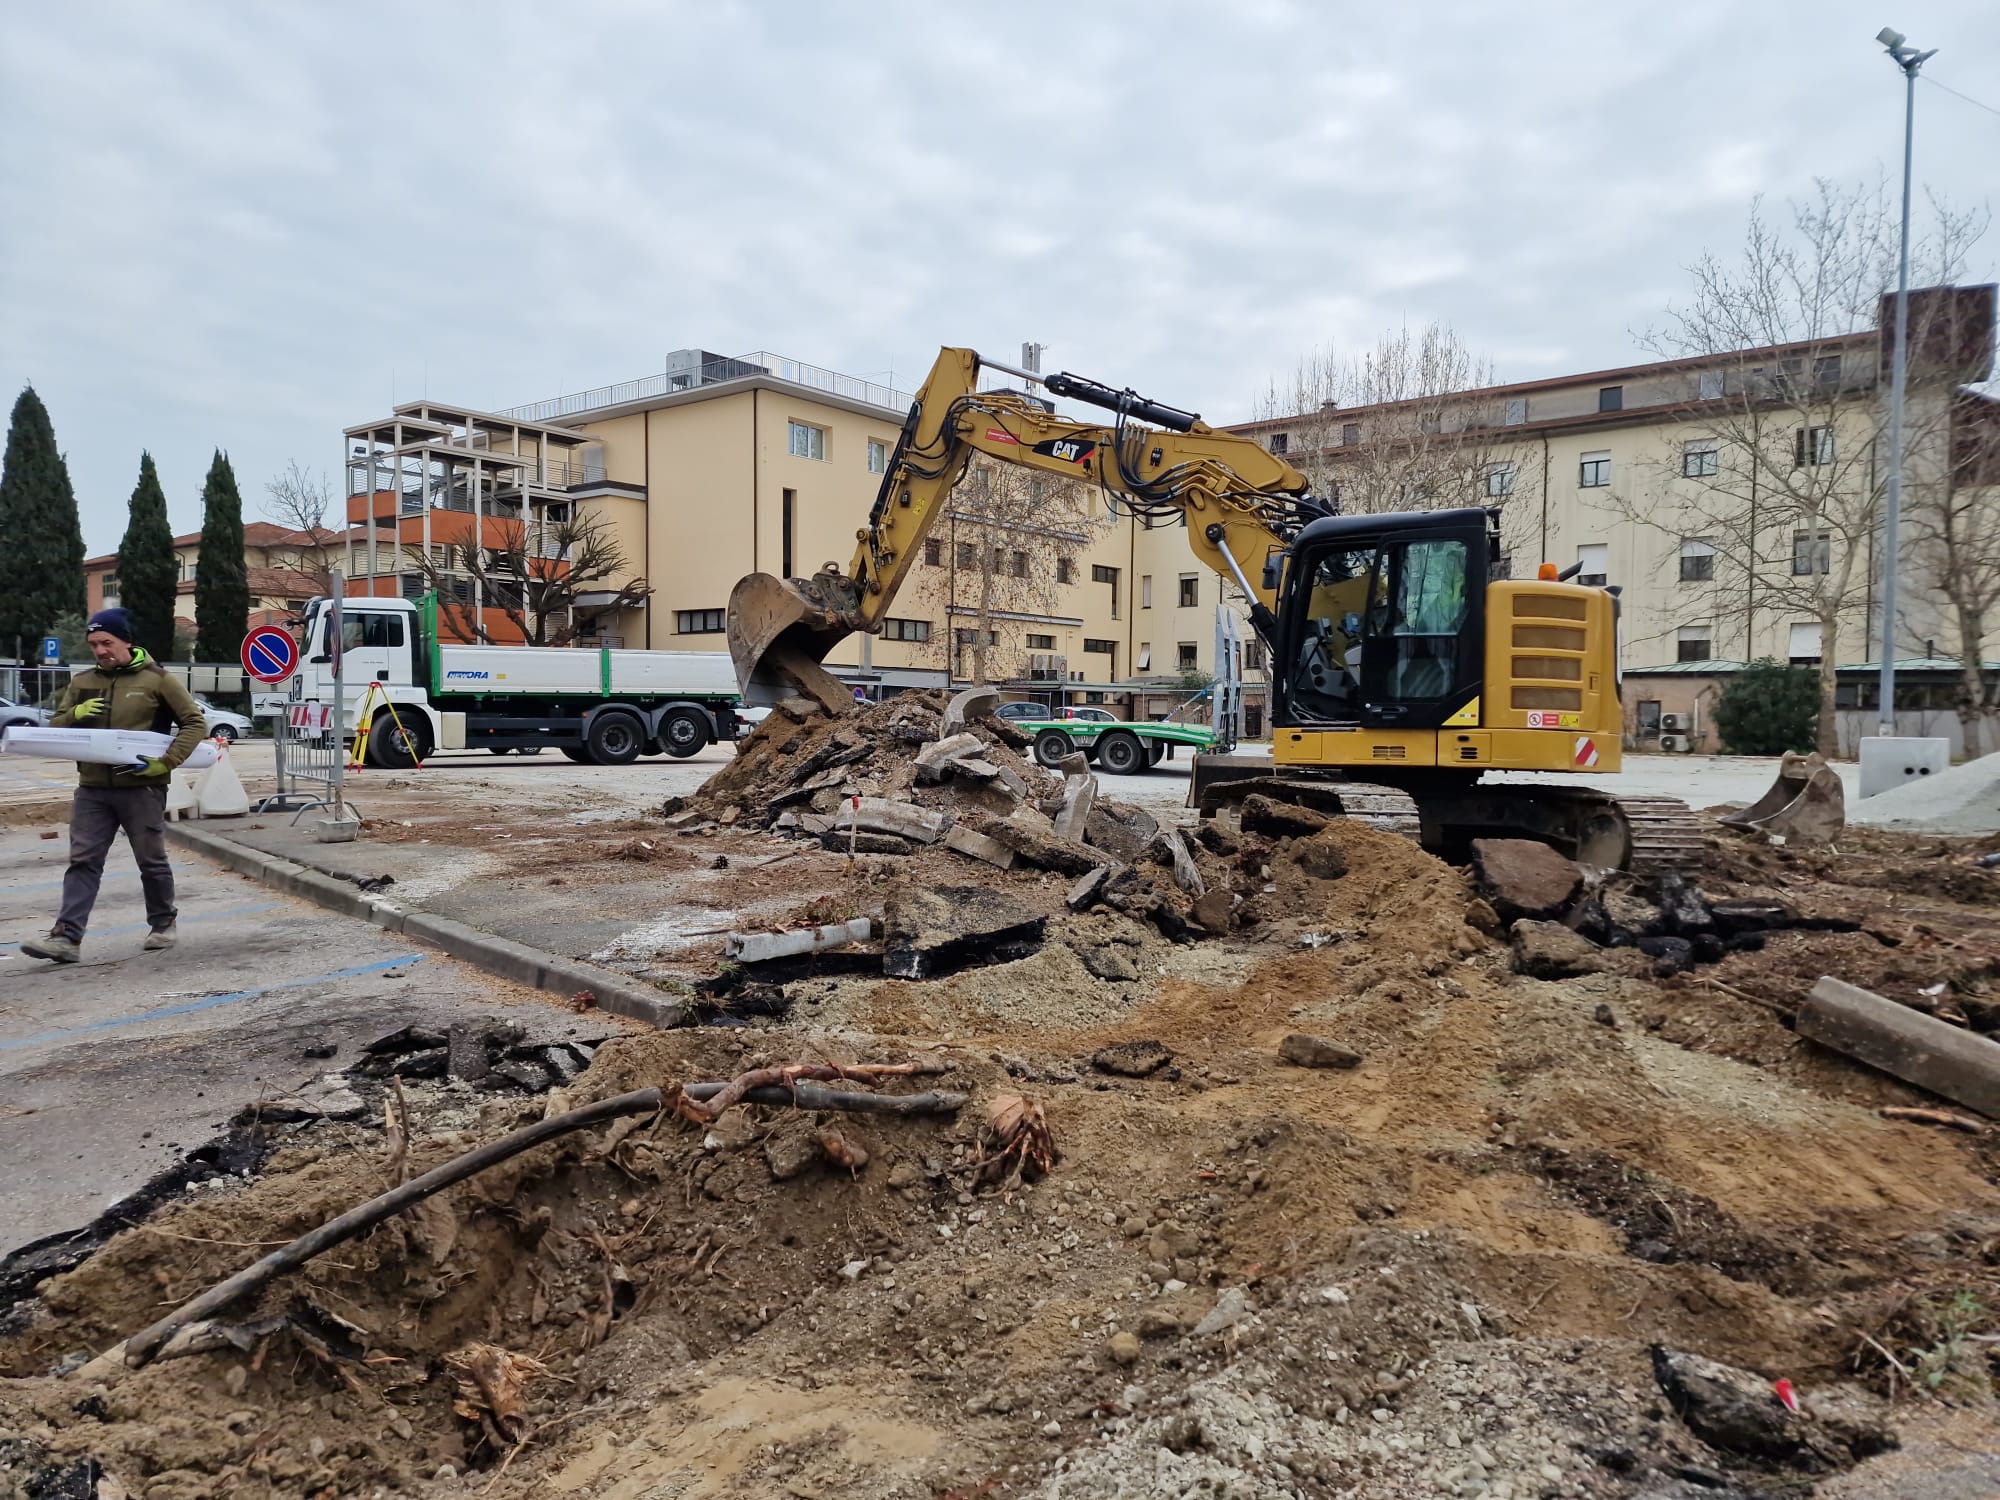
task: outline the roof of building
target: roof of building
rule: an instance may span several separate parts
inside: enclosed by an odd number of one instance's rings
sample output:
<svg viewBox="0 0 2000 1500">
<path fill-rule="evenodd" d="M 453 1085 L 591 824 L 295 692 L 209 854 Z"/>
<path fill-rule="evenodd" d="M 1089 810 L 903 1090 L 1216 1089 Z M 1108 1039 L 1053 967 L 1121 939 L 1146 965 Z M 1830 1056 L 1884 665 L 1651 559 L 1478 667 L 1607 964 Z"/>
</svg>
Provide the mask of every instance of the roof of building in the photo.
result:
<svg viewBox="0 0 2000 1500">
<path fill-rule="evenodd" d="M 1623 676 L 1694 676 L 1727 675 L 1742 671 L 1750 664 L 1739 660 L 1721 659 L 1705 659 L 1623 668 Z M 1896 673 L 1957 673 L 1961 662 L 1952 658 L 1927 657 L 1896 660 Z M 1835 669 L 1837 675 L 1859 675 L 1880 673 L 1881 668 L 1878 662 L 1839 664 Z M 2000 672 L 2000 662 L 1989 661 L 1983 664 L 1983 671 Z"/>
<path fill-rule="evenodd" d="M 287 545 L 314 545 L 314 537 L 306 532 L 263 521 L 244 523 L 245 546 L 264 548 Z M 86 559 L 82 566 L 86 569 L 115 566 L 119 555 L 115 552 Z M 203 533 L 197 531 L 175 536 L 171 541 L 176 550 L 199 545 Z M 320 544 L 338 541 L 339 533 L 322 527 L 317 534 Z"/>
</svg>

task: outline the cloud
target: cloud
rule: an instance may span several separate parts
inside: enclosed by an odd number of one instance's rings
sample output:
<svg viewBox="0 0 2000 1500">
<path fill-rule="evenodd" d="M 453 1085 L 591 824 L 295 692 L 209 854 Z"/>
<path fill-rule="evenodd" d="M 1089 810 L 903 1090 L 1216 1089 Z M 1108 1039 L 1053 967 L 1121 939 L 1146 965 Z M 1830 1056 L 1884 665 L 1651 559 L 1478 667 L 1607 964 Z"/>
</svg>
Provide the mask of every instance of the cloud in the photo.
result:
<svg viewBox="0 0 2000 1500">
<path fill-rule="evenodd" d="M 1359 344 L 1400 323 L 1447 322 L 1515 379 L 1622 364 L 1700 252 L 1734 244 L 1750 198 L 1874 175 L 1900 149 L 1900 91 L 1858 0 L 1797 15 L 1697 0 L 1668 14 L 1577 3 L 1512 9 L 1470 0 L 1368 11 L 1268 0 L 1225 8 L 1029 2 L 998 11 L 896 3 L 854 8 L 620 3 L 246 8 L 217 1 L 105 3 L 17 10 L 0 68 L 0 395 L 32 379 L 49 403 L 77 481 L 93 551 L 115 546 L 141 447 L 159 459 L 177 529 L 193 529 L 209 449 L 229 449 L 249 498 L 290 460 L 336 466 L 340 429 L 419 393 L 496 407 L 636 377 L 676 347 L 772 351 L 913 385 L 942 343 L 1051 345 L 1047 361 L 1229 420 L 1309 348 Z M 1920 100 L 1920 175 L 1957 200 L 1990 192 L 1993 120 L 1932 91 Z M 1976 92 L 2000 59 L 1983 0 L 1937 0 L 1922 20 L 1938 75 Z"/>
</svg>

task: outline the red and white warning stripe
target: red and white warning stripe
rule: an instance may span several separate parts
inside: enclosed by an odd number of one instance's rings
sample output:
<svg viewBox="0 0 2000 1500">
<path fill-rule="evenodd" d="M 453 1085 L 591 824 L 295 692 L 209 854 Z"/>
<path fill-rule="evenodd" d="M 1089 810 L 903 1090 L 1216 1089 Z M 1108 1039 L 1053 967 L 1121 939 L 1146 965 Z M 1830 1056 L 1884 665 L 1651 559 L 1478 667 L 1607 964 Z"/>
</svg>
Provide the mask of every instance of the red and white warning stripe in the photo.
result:
<svg viewBox="0 0 2000 1500">
<path fill-rule="evenodd" d="M 1575 742 L 1573 759 L 1577 767 L 1586 769 L 1595 767 L 1600 759 L 1592 738 L 1580 735 Z"/>
</svg>

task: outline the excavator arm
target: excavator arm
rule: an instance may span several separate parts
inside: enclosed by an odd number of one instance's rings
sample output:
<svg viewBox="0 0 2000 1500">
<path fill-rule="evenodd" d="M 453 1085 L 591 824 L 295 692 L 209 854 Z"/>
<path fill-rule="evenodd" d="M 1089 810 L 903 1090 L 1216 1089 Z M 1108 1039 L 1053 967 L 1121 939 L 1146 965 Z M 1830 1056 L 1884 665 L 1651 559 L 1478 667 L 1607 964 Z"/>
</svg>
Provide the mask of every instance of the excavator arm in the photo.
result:
<svg viewBox="0 0 2000 1500">
<path fill-rule="evenodd" d="M 983 359 L 971 349 L 944 348 L 911 407 L 847 571 L 830 566 L 808 579 L 781 580 L 766 574 L 747 575 L 732 591 L 727 618 L 730 649 L 745 697 L 767 695 L 787 680 L 833 708 L 848 704 L 848 694 L 819 664 L 852 631 L 878 631 L 924 542 L 974 455 L 1096 484 L 1115 510 L 1151 523 L 1185 520 L 1191 549 L 1210 567 L 1237 583 L 1251 599 L 1252 624 L 1268 640 L 1274 629 L 1275 578 L 1265 578 L 1264 562 L 1306 523 L 1330 511 L 1311 495 L 1304 475 L 1247 438 L 1211 428 L 1196 416 L 1065 372 L 1044 376 Z M 1023 392 L 977 390 L 982 365 L 1040 384 L 1051 394 L 1113 411 L 1112 424 L 1070 421 Z"/>
</svg>

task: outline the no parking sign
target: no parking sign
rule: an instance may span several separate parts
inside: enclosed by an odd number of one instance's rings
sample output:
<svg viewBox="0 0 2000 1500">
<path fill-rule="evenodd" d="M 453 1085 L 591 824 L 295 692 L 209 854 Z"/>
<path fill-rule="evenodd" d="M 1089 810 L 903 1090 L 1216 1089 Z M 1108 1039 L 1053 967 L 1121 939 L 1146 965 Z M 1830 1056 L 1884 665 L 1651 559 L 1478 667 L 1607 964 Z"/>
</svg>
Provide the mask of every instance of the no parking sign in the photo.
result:
<svg viewBox="0 0 2000 1500">
<path fill-rule="evenodd" d="M 289 633 L 275 626 L 262 626 L 249 631 L 241 647 L 240 659 L 247 673 L 259 682 L 276 683 L 290 676 L 298 663 L 298 646 Z"/>
</svg>

